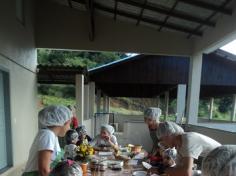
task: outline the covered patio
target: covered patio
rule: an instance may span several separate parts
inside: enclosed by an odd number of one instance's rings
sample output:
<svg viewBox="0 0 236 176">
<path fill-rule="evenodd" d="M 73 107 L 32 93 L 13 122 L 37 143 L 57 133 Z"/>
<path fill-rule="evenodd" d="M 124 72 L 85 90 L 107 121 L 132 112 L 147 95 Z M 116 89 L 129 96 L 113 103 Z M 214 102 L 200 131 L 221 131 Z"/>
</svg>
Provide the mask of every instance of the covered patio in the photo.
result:
<svg viewBox="0 0 236 176">
<path fill-rule="evenodd" d="M 109 97 L 121 96 L 134 97 L 152 97 L 158 100 L 158 96 L 165 94 L 167 102 L 169 97 L 177 97 L 177 123 L 184 116 L 186 120 L 186 130 L 199 131 L 214 138 L 223 143 L 235 143 L 235 122 L 198 122 L 198 109 L 200 97 L 206 97 L 228 93 L 235 94 L 235 61 L 224 58 L 226 54 L 217 50 L 229 42 L 236 39 L 236 2 L 232 0 L 212 0 L 208 1 L 198 0 L 191 1 L 185 0 L 142 1 L 138 0 L 52 0 L 20 1 L 16 4 L 12 1 L 0 1 L 0 21 L 2 25 L 0 29 L 0 94 L 0 109 L 0 140 L 1 148 L 0 153 L 4 158 L 0 163 L 0 176 L 20 176 L 28 155 L 31 144 L 38 130 L 37 109 L 37 59 L 37 48 L 61 49 L 66 50 L 111 51 L 134 53 L 141 53 L 134 60 L 132 58 L 89 71 L 80 68 L 67 72 L 66 70 L 58 71 L 73 75 L 61 79 L 76 85 L 76 102 L 79 109 L 77 113 L 80 122 L 88 127 L 90 133 L 94 134 L 94 122 L 92 117 L 95 112 L 101 112 L 101 97 L 104 97 L 103 106 L 104 112 L 109 112 Z M 131 135 L 135 136 L 133 143 L 140 143 L 139 139 L 147 137 L 147 128 L 142 122 L 128 122 L 124 126 L 124 136 L 130 139 Z M 137 125 L 140 131 L 134 134 L 127 130 L 137 129 Z M 145 69 L 148 64 L 153 73 L 149 74 Z M 62 77 L 48 77 L 55 82 Z M 94 108 L 95 99 L 98 107 L 96 111 Z M 235 117 L 235 110 L 232 117 L 233 121 Z M 150 140 L 145 141 L 147 147 Z M 166 72 L 161 71 L 166 66 Z M 223 130 L 225 126 L 229 129 Z M 58 76 L 58 72 L 53 73 Z"/>
</svg>

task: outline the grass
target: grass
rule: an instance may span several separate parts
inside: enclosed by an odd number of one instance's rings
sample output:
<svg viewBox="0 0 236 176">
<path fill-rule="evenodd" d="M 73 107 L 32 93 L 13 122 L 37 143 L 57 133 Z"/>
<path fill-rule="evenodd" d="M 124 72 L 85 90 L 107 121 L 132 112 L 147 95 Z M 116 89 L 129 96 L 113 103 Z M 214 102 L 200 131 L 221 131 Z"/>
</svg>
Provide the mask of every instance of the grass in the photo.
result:
<svg viewBox="0 0 236 176">
<path fill-rule="evenodd" d="M 46 95 L 38 95 L 39 99 L 41 100 L 41 104 L 39 108 L 41 108 L 44 106 L 53 105 L 57 105 L 59 104 L 67 106 L 68 105 L 75 105 L 75 99 L 71 98 L 64 98 Z M 113 103 L 113 106 L 110 107 L 110 111 L 113 113 L 117 114 L 130 115 L 141 115 L 144 113 L 141 111 L 135 110 L 122 107 L 121 106 L 119 103 Z M 231 112 L 222 113 L 217 110 L 217 106 L 213 111 L 213 115 L 212 119 L 215 120 L 222 120 L 229 121 L 231 118 Z M 203 105 L 202 103 L 199 108 L 199 118 L 204 119 L 209 119 L 209 111 L 207 107 L 206 108 L 207 104 Z M 167 118 L 167 120 L 171 121 L 175 121 L 175 115 L 173 114 L 174 115 L 169 114 L 169 115 Z M 164 119 L 164 116 L 161 116 L 161 119 Z"/>
<path fill-rule="evenodd" d="M 68 105 L 75 105 L 76 103 L 74 99 L 71 99 L 58 97 L 46 95 L 38 95 L 38 96 L 41 101 L 42 107 L 44 106 L 53 105 L 58 105 L 58 104 L 67 106 Z M 142 115 L 143 113 L 144 112 L 133 110 L 127 109 L 120 107 L 115 107 L 111 106 L 110 109 L 111 112 L 114 113 L 128 115 Z"/>
</svg>

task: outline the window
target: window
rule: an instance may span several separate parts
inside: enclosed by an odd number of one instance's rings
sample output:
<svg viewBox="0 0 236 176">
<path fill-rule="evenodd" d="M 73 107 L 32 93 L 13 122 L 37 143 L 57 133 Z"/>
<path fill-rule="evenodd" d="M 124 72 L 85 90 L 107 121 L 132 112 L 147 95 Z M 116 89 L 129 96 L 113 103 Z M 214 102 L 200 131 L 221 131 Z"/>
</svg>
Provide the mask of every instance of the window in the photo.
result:
<svg viewBox="0 0 236 176">
<path fill-rule="evenodd" d="M 0 147 L 0 173 L 2 172 L 12 165 L 12 159 L 11 140 L 11 132 L 9 107 L 9 77 L 8 73 L 0 70 Z"/>
<path fill-rule="evenodd" d="M 233 96 L 227 95 L 219 97 L 214 97 L 202 99 L 200 99 L 199 103 L 199 107 L 198 116 L 200 120 L 215 121 L 226 121 L 230 122 L 234 120 L 235 118 L 235 114 L 233 118 L 233 100 L 234 102 Z"/>
</svg>

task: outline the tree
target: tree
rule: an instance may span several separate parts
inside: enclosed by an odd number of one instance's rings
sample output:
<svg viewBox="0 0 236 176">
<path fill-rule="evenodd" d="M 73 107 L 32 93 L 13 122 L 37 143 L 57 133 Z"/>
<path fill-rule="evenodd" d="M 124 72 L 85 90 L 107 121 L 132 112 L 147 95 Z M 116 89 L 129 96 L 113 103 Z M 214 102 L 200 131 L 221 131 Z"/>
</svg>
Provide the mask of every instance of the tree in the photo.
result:
<svg viewBox="0 0 236 176">
<path fill-rule="evenodd" d="M 229 112 L 232 106 L 232 97 L 224 97 L 220 99 L 219 103 L 219 107 L 218 108 L 219 112 L 224 113 L 228 112 L 228 110 Z"/>
</svg>

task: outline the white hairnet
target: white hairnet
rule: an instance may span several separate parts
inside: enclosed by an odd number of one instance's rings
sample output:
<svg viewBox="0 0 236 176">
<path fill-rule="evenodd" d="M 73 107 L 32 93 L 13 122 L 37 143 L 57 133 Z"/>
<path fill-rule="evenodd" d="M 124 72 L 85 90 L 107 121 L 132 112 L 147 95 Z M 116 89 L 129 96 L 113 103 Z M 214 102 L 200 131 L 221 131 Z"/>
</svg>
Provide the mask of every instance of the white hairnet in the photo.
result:
<svg viewBox="0 0 236 176">
<path fill-rule="evenodd" d="M 101 126 L 101 130 L 105 130 L 111 135 L 115 132 L 114 127 L 110 125 L 106 124 L 104 124 Z"/>
<path fill-rule="evenodd" d="M 86 135 L 87 133 L 86 127 L 84 125 L 80 125 L 80 126 L 76 128 L 76 130 L 79 136 Z"/>
<path fill-rule="evenodd" d="M 45 108 L 40 111 L 38 115 L 39 121 L 40 124 L 39 124 L 41 128 L 45 127 L 54 126 L 63 126 L 65 123 L 66 122 L 71 119 L 72 115 L 71 111 L 66 107 L 61 105 L 57 106 L 52 105 L 52 106 L 45 107 Z"/>
<path fill-rule="evenodd" d="M 157 134 L 158 138 L 160 138 L 164 136 L 175 135 L 183 134 L 184 132 L 183 128 L 176 124 L 177 123 L 171 122 L 162 122 L 164 123 L 160 123 L 158 128 L 157 130 Z"/>
<path fill-rule="evenodd" d="M 236 145 L 224 145 L 226 146 L 221 146 L 215 149 L 208 154 L 204 159 L 202 163 L 202 176 L 235 176 L 236 174 Z"/>
<path fill-rule="evenodd" d="M 152 107 L 147 108 L 144 112 L 144 118 L 152 119 L 158 121 L 159 121 L 159 119 L 161 115 L 162 112 L 160 108 Z"/>
</svg>

